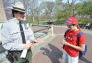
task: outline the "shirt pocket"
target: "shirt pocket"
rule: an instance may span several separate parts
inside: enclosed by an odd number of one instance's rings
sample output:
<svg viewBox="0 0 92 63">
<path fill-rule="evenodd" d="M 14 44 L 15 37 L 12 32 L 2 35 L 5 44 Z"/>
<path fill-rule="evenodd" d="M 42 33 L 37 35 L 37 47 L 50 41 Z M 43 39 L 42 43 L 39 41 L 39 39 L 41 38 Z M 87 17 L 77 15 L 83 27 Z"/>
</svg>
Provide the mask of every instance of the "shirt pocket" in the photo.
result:
<svg viewBox="0 0 92 63">
<path fill-rule="evenodd" d="M 20 37 L 20 32 L 15 30 L 16 31 L 11 31 L 10 36 L 11 39 L 14 40 L 18 40 Z"/>
</svg>

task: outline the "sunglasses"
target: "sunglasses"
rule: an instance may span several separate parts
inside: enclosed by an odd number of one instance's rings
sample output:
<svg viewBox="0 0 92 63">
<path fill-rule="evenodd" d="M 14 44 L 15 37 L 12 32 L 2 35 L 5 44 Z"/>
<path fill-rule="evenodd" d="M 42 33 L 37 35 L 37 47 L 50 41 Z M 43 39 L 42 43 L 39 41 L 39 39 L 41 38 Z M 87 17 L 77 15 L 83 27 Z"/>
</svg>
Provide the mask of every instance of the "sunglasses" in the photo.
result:
<svg viewBox="0 0 92 63">
<path fill-rule="evenodd" d="M 75 26 L 77 24 L 69 24 L 71 25 L 66 25 L 69 26 Z"/>
<path fill-rule="evenodd" d="M 75 24 L 70 24 L 72 25 L 68 25 L 66 26 L 70 28 L 71 26 L 75 26 Z"/>
<path fill-rule="evenodd" d="M 26 14 L 23 12 L 19 12 L 19 14 Z"/>
</svg>

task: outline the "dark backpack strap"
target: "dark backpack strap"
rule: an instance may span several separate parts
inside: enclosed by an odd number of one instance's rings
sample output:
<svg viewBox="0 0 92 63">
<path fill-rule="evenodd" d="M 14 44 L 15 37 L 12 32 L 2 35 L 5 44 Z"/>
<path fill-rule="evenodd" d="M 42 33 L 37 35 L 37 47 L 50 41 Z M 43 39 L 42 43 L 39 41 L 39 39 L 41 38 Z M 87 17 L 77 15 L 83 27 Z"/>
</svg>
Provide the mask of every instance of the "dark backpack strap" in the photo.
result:
<svg viewBox="0 0 92 63">
<path fill-rule="evenodd" d="M 80 58 L 84 55 L 86 54 L 87 50 L 87 45 L 85 45 L 85 50 L 84 51 L 80 51 L 79 54 L 79 58 Z M 78 46 L 79 44 L 79 39 L 80 41 L 79 37 L 85 34 L 83 32 L 79 32 L 77 36 L 78 36 Z"/>
<path fill-rule="evenodd" d="M 79 45 L 80 36 L 84 35 L 84 33 L 83 32 L 79 32 L 77 36 L 78 44 Z"/>
<path fill-rule="evenodd" d="M 64 35 L 64 38 L 66 38 L 66 34 L 71 30 L 69 29 L 67 30 L 66 31 Z"/>
<path fill-rule="evenodd" d="M 67 30 L 66 31 L 64 35 L 64 38 L 66 38 L 66 34 L 71 30 L 69 29 Z M 66 45 L 63 45 L 63 50 L 65 46 Z"/>
<path fill-rule="evenodd" d="M 77 36 L 78 43 L 79 45 L 80 36 L 84 35 L 84 33 L 83 32 L 79 32 Z"/>
<path fill-rule="evenodd" d="M 77 36 L 79 37 L 85 34 L 83 32 L 79 32 Z"/>
</svg>

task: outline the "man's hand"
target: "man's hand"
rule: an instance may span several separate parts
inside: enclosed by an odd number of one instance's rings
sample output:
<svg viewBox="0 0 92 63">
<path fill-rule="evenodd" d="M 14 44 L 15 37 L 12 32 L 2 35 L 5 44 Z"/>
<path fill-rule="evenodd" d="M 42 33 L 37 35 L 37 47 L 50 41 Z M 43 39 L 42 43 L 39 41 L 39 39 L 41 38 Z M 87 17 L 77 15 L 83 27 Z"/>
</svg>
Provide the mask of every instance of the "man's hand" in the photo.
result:
<svg viewBox="0 0 92 63">
<path fill-rule="evenodd" d="M 43 42 L 44 42 L 44 40 L 40 38 L 38 38 L 33 41 L 36 42 L 32 44 L 32 48 L 33 48 L 39 44 Z"/>
<path fill-rule="evenodd" d="M 40 43 L 45 41 L 41 38 L 37 38 L 38 39 L 34 40 L 36 43 Z"/>
<path fill-rule="evenodd" d="M 32 43 L 26 43 L 28 44 L 24 44 L 23 47 L 25 49 L 30 49 L 32 47 Z"/>
</svg>

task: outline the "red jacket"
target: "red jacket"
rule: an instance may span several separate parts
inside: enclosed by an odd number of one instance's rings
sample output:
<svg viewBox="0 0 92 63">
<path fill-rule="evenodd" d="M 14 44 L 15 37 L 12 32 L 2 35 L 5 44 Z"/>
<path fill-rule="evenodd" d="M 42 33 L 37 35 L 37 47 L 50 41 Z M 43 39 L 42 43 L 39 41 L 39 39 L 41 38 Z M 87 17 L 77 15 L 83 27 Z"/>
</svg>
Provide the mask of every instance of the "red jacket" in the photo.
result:
<svg viewBox="0 0 92 63">
<path fill-rule="evenodd" d="M 66 35 L 66 39 L 65 37 L 66 42 L 67 42 L 73 45 L 78 46 L 80 44 L 85 44 L 86 39 L 84 34 L 82 35 L 78 38 L 78 36 L 77 36 L 79 32 L 83 32 L 81 30 L 75 31 L 71 31 L 71 30 L 67 32 Z M 71 57 L 75 57 L 79 56 L 79 50 L 77 50 L 69 46 L 65 45 L 64 50 L 65 48 L 65 50 Z M 79 39 L 79 40 L 78 41 L 78 39 Z"/>
</svg>

